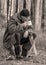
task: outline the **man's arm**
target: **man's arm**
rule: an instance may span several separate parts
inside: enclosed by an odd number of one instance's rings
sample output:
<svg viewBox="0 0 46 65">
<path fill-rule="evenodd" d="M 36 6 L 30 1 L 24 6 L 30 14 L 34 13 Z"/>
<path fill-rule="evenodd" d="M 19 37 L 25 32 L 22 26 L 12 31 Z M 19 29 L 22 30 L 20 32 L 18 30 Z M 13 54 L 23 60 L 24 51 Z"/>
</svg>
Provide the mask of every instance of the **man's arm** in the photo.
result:
<svg viewBox="0 0 46 65">
<path fill-rule="evenodd" d="M 23 26 L 19 23 L 19 21 L 12 18 L 10 21 L 9 19 L 8 26 L 9 33 L 14 33 L 18 31 L 23 30 Z"/>
</svg>

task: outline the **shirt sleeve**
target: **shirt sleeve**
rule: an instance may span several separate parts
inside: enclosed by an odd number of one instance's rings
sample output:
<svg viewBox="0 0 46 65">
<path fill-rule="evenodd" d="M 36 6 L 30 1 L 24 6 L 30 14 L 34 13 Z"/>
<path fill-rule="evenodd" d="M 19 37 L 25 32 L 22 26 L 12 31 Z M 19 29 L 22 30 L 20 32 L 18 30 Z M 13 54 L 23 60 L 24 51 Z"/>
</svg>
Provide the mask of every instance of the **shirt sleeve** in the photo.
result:
<svg viewBox="0 0 46 65">
<path fill-rule="evenodd" d="M 10 19 L 8 22 L 8 29 L 9 33 L 15 33 L 16 31 L 17 29 L 18 31 L 19 25 L 17 25 L 15 20 L 14 19 Z"/>
</svg>

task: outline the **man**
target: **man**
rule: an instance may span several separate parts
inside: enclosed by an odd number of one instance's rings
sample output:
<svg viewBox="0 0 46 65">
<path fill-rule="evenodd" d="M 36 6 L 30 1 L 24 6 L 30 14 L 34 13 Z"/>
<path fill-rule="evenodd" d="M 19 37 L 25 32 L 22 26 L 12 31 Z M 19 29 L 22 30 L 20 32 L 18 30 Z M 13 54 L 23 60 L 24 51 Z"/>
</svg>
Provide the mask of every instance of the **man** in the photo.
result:
<svg viewBox="0 0 46 65">
<path fill-rule="evenodd" d="M 10 51 L 10 54 L 15 55 L 16 54 L 16 57 L 17 59 L 20 58 L 20 52 L 21 52 L 20 45 L 22 45 L 22 53 L 21 56 L 23 56 L 24 59 L 27 55 L 28 50 L 30 50 L 31 47 L 32 46 L 29 37 L 31 35 L 30 33 L 33 33 L 31 32 L 33 27 L 32 27 L 32 24 L 31 21 L 29 21 L 29 11 L 27 9 L 23 9 L 19 14 L 14 14 L 8 22 L 7 28 L 4 35 L 3 42 L 4 43 L 4 47 L 7 48 Z M 28 21 L 29 21 L 29 22 Z M 30 24 L 29 23 L 30 23 Z M 34 36 L 34 35 L 33 36 Z"/>
</svg>

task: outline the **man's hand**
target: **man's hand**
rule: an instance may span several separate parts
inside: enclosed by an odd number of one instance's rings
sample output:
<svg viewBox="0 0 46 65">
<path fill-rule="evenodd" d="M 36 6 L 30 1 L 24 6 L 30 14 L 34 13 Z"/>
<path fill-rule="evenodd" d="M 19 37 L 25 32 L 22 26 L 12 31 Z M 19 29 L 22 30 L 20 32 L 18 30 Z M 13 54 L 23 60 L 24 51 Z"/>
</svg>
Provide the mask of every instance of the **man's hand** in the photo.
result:
<svg viewBox="0 0 46 65">
<path fill-rule="evenodd" d="M 25 27 L 27 26 L 27 23 L 25 22 L 21 24 L 24 28 Z"/>
<path fill-rule="evenodd" d="M 22 28 L 27 28 L 28 27 L 33 28 L 32 22 L 30 21 L 26 21 L 20 25 L 24 27 Z"/>
</svg>

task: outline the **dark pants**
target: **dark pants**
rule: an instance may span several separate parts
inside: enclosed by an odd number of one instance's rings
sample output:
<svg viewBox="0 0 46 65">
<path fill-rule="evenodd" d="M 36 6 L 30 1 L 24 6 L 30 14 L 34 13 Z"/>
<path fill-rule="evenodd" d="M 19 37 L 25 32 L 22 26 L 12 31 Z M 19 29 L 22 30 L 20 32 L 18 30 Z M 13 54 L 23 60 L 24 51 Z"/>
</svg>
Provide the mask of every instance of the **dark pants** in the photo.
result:
<svg viewBox="0 0 46 65">
<path fill-rule="evenodd" d="M 23 34 L 18 33 L 8 34 L 7 30 L 4 35 L 3 43 L 5 48 L 6 48 L 10 51 L 12 52 L 11 48 L 13 44 L 15 47 L 15 54 L 18 55 L 20 54 L 20 45 L 22 45 L 22 55 L 25 54 L 23 55 L 27 55 L 27 51 L 30 50 L 31 46 L 31 44 L 29 40 L 29 37 L 25 38 L 23 38 Z"/>
<path fill-rule="evenodd" d="M 26 56 L 28 51 L 29 49 L 30 51 L 31 45 L 31 41 L 30 43 L 29 37 L 25 38 L 22 36 L 21 38 L 20 34 L 16 34 L 15 36 L 17 43 L 16 41 L 15 48 L 15 54 L 18 55 L 20 54 L 20 45 L 22 45 L 22 56 Z"/>
</svg>

